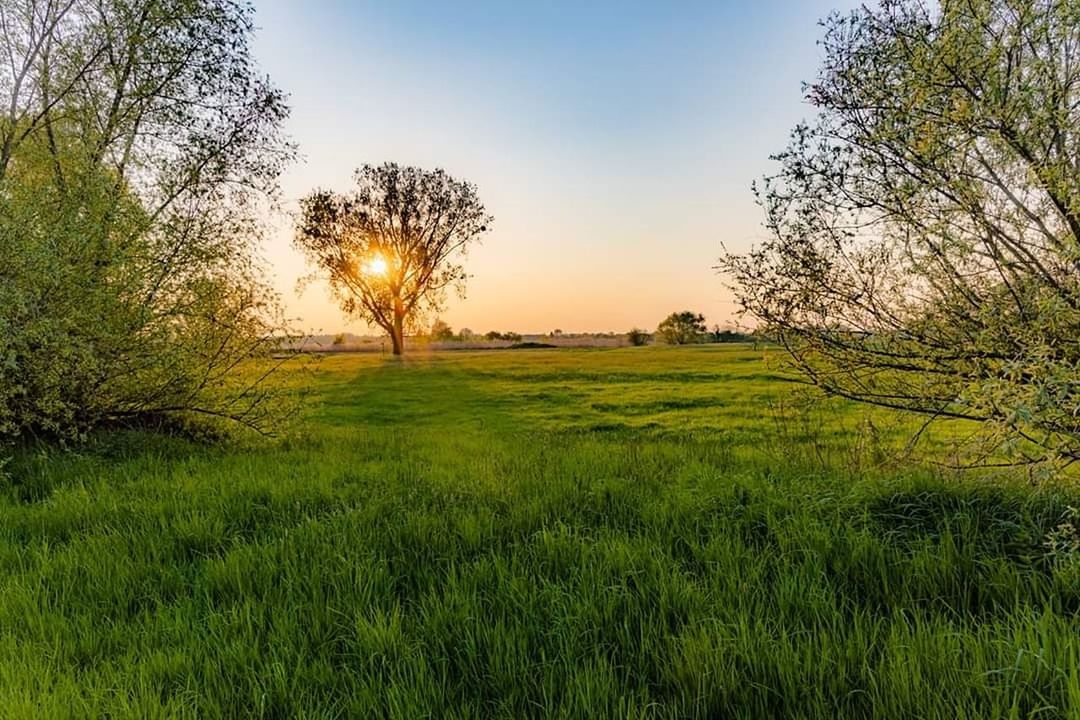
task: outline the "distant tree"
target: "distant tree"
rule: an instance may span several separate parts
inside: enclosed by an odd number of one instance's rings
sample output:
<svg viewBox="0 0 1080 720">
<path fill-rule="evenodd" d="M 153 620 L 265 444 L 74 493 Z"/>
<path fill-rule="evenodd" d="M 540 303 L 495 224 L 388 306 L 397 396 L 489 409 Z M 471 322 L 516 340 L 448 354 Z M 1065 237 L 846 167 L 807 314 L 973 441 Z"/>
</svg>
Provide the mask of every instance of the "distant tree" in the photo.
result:
<svg viewBox="0 0 1080 720">
<path fill-rule="evenodd" d="M 751 336 L 729 328 L 722 328 L 719 324 L 714 324 L 709 334 L 709 341 L 715 343 L 739 343 L 751 341 Z"/>
<path fill-rule="evenodd" d="M 415 317 L 440 310 L 451 286 L 462 296 L 467 275 L 460 262 L 473 242 L 486 232 L 492 221 L 472 184 L 452 178 L 441 169 L 432 171 L 388 163 L 378 166 L 364 165 L 355 175 L 356 188 L 345 195 L 319 189 L 301 201 L 301 216 L 296 228 L 295 243 L 315 269 L 315 274 L 326 277 L 333 293 L 346 313 L 379 326 L 391 337 L 393 355 L 403 354 L 405 326 Z"/>
<path fill-rule="evenodd" d="M 522 336 L 515 332 L 509 331 L 505 332 L 493 331 L 495 330 L 487 332 L 484 337 L 489 341 L 500 341 L 519 342 L 522 340 Z"/>
<path fill-rule="evenodd" d="M 339 333 L 334 336 L 332 341 L 332 345 L 338 347 L 344 346 L 346 342 L 346 333 Z"/>
<path fill-rule="evenodd" d="M 560 329 L 555 329 L 550 332 L 549 336 L 552 338 L 561 338 L 563 335 L 563 331 Z"/>
<path fill-rule="evenodd" d="M 657 334 L 665 343 L 675 345 L 697 343 L 701 341 L 703 336 L 707 331 L 704 316 L 690 311 L 684 311 L 679 313 L 673 313 L 660 323 L 657 329 Z"/>
<path fill-rule="evenodd" d="M 429 334 L 432 340 L 439 341 L 446 341 L 451 340 L 455 337 L 452 328 L 445 322 L 440 319 L 436 319 L 432 325 Z"/>
<path fill-rule="evenodd" d="M 645 346 L 651 341 L 652 337 L 651 333 L 639 328 L 634 328 L 627 333 L 627 340 L 631 346 Z"/>
<path fill-rule="evenodd" d="M 817 108 L 817 121 L 796 127 L 775 175 L 758 188 L 771 236 L 751 253 L 727 255 L 720 267 L 733 279 L 740 305 L 789 350 L 798 371 L 829 394 L 924 415 L 928 419 L 966 419 L 983 428 L 965 464 L 1080 460 L 1080 272 L 1080 13 L 1076 2 L 991 0 L 955 1 L 890 0 L 831 17 L 825 24 L 824 63 L 806 98 Z"/>
<path fill-rule="evenodd" d="M 474 339 L 475 335 L 474 331 L 468 328 L 463 328 L 458 332 L 458 337 L 463 341 L 469 341 Z"/>
</svg>

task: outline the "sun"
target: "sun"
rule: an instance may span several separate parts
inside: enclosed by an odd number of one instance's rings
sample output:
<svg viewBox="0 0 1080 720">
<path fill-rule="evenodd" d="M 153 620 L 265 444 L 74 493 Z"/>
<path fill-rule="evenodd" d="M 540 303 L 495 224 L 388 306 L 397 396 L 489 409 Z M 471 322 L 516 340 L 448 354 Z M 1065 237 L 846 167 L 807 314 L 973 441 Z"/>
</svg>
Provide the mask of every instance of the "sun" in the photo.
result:
<svg viewBox="0 0 1080 720">
<path fill-rule="evenodd" d="M 388 264 L 382 256 L 376 255 L 368 260 L 363 269 L 364 269 L 365 274 L 375 276 L 386 276 L 388 269 Z"/>
</svg>

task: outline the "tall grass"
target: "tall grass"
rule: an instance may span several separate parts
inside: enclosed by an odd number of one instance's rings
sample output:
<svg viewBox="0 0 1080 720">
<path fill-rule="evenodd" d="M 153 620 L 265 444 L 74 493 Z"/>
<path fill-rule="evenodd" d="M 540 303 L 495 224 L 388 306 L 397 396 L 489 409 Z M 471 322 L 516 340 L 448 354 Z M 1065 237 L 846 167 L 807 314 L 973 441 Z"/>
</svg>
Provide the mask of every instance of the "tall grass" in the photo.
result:
<svg viewBox="0 0 1080 720">
<path fill-rule="evenodd" d="M 1047 552 L 1042 543 L 1078 497 L 1065 483 L 1035 487 L 1007 478 L 945 478 L 914 467 L 901 469 L 849 450 L 863 417 L 839 404 L 807 425 L 776 421 L 791 388 L 758 351 L 697 347 L 455 354 L 396 364 L 366 355 L 328 358 L 315 369 L 317 401 L 294 436 L 271 445 L 215 448 L 140 434 L 111 435 L 76 453 L 27 448 L 10 464 L 0 515 L 0 717 L 506 717 L 942 717 L 1076 717 L 1080 711 L 1080 561 Z"/>
</svg>

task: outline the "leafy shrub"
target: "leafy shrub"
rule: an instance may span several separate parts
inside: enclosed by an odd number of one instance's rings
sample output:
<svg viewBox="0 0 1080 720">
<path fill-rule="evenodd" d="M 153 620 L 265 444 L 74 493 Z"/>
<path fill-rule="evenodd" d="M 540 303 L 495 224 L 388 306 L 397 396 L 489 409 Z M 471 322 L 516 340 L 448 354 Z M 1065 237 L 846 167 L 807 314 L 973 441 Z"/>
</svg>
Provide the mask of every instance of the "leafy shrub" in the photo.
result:
<svg viewBox="0 0 1080 720">
<path fill-rule="evenodd" d="M 224 0 L 191 0 L 185 12 L 173 12 L 151 0 L 103 0 L 97 3 L 44 3 L 33 13 L 12 12 L 0 38 L 0 51 L 27 69 L 0 113 L 0 365 L 0 438 L 32 434 L 78 439 L 94 426 L 178 417 L 227 418 L 264 431 L 271 420 L 272 391 L 265 371 L 249 372 L 248 360 L 265 357 L 278 347 L 283 328 L 274 295 L 253 256 L 259 236 L 258 213 L 292 151 L 279 134 L 287 110 L 281 93 L 261 79 L 249 55 L 250 8 Z M 115 62 L 125 57 L 127 83 L 115 84 Z"/>
<path fill-rule="evenodd" d="M 1049 556 L 1057 561 L 1061 561 L 1073 558 L 1080 552 L 1080 510 L 1072 506 L 1068 506 L 1059 524 L 1047 534 L 1043 544 Z"/>
</svg>

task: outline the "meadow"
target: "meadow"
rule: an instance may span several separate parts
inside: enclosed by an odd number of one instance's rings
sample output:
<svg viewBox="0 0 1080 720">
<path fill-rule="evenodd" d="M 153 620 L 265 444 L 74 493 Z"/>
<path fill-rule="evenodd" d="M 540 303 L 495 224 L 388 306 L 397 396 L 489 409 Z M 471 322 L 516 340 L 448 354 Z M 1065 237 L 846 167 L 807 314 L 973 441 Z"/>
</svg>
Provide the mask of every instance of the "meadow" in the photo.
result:
<svg viewBox="0 0 1080 720">
<path fill-rule="evenodd" d="M 899 456 L 909 425 L 841 403 L 802 404 L 774 349 L 703 347 L 437 352 L 396 362 L 373 354 L 334 355 L 311 371 L 312 395 L 287 436 L 222 446 L 132 431 L 108 434 L 72 450 L 27 446 L 4 469 L 0 518 L 0 717 L 513 718 L 537 717 L 1080 718 L 1080 561 L 1043 545 L 1080 496 L 1066 481 L 1031 484 L 1021 472 L 962 476 Z"/>
</svg>

